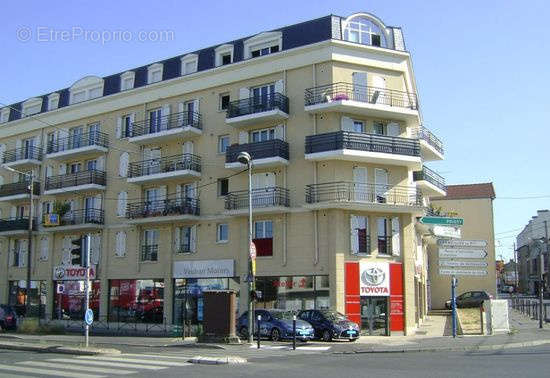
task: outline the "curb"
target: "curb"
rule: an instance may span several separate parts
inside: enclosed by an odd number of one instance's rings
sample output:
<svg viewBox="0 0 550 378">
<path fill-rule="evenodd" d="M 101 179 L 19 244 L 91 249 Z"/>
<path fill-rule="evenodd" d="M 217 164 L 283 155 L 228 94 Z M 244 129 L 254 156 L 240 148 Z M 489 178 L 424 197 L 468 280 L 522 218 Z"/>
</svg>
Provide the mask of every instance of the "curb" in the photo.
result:
<svg viewBox="0 0 550 378">
<path fill-rule="evenodd" d="M 120 350 L 109 348 L 98 348 L 70 347 L 58 345 L 40 345 L 20 343 L 12 343 L 0 342 L 0 349 L 10 350 L 31 351 L 42 353 L 52 353 L 76 355 L 91 356 L 103 354 L 112 354 L 114 355 L 121 354 Z"/>
<path fill-rule="evenodd" d="M 194 364 L 216 365 L 225 364 L 243 364 L 247 363 L 247 359 L 240 357 L 231 356 L 223 357 L 210 357 L 196 356 L 187 361 Z"/>
<path fill-rule="evenodd" d="M 341 355 L 351 354 L 384 353 L 405 353 L 434 352 L 471 352 L 480 351 L 503 350 L 507 349 L 531 347 L 550 344 L 550 339 L 546 339 L 542 340 L 539 340 L 523 342 L 519 342 L 506 344 L 480 345 L 460 347 L 447 347 L 439 348 L 435 347 L 417 348 L 389 349 L 371 349 L 337 352 L 332 352 L 332 354 Z"/>
</svg>

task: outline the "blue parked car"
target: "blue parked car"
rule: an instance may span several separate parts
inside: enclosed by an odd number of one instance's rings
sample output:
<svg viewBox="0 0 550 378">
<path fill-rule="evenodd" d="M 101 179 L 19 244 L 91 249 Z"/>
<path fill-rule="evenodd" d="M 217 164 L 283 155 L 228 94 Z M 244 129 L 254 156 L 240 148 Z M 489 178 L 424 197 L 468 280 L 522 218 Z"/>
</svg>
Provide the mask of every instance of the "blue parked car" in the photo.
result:
<svg viewBox="0 0 550 378">
<path fill-rule="evenodd" d="M 255 325 L 256 327 L 258 314 L 261 316 L 260 327 L 260 338 L 268 338 L 274 341 L 293 338 L 293 318 L 294 312 L 285 310 L 262 310 L 255 310 Z M 313 327 L 307 322 L 297 318 L 296 323 L 296 337 L 298 340 L 305 341 L 313 339 L 315 335 Z M 237 320 L 237 331 L 243 339 L 248 336 L 248 312 L 244 312 Z"/>
<path fill-rule="evenodd" d="M 359 325 L 351 321 L 344 315 L 336 311 L 328 310 L 304 310 L 299 313 L 298 318 L 308 322 L 313 326 L 316 335 L 324 341 L 331 341 L 334 339 L 346 339 L 350 341 L 355 341 L 359 336 Z"/>
</svg>

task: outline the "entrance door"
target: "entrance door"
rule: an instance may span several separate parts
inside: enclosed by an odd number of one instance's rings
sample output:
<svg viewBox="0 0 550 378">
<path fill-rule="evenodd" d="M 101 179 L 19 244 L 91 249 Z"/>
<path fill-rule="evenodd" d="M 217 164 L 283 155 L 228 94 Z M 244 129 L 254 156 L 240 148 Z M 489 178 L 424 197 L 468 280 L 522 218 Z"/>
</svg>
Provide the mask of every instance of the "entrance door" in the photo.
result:
<svg viewBox="0 0 550 378">
<path fill-rule="evenodd" d="M 371 336 L 389 336 L 388 317 L 387 297 L 369 297 L 365 296 L 360 298 L 361 312 L 361 334 Z"/>
</svg>

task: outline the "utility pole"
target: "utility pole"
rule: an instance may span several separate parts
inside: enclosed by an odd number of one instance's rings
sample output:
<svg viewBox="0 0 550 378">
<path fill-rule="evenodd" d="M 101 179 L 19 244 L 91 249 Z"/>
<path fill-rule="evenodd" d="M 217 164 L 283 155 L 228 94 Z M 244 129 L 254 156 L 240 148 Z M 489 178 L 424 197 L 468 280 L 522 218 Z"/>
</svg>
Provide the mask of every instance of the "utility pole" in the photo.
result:
<svg viewBox="0 0 550 378">
<path fill-rule="evenodd" d="M 550 259 L 550 255 L 548 247 L 548 227 L 546 219 L 544 222 L 545 234 L 545 251 L 544 251 L 546 255 L 548 269 L 547 270 L 547 278 L 550 277 Z M 550 278 L 549 279 L 548 278 L 550 284 Z"/>
<path fill-rule="evenodd" d="M 90 285 L 90 264 L 91 242 L 91 233 L 86 236 L 87 244 L 86 242 L 86 247 L 85 266 L 86 270 L 85 293 L 85 314 L 88 314 L 89 307 L 89 303 L 90 297 L 89 299 Z M 85 345 L 87 349 L 89 345 L 89 325 L 87 320 L 85 323 Z"/>
<path fill-rule="evenodd" d="M 515 285 L 514 286 L 514 290 L 516 293 L 517 295 L 519 288 L 519 283 L 518 266 L 518 262 L 516 246 L 515 241 L 513 244 L 513 248 L 515 264 L 515 277 L 514 281 Z"/>
<path fill-rule="evenodd" d="M 34 184 L 34 177 L 32 169 L 26 176 L 30 181 L 29 185 L 30 195 L 29 217 L 28 224 L 28 237 L 27 260 L 27 266 L 26 289 L 26 305 L 25 316 L 30 318 L 31 312 L 30 294 L 31 288 L 31 269 L 32 255 L 31 257 L 32 249 L 32 239 L 33 219 L 34 213 L 33 208 L 34 196 L 33 198 Z M 38 295 L 39 288 L 37 284 L 37 293 Z"/>
</svg>

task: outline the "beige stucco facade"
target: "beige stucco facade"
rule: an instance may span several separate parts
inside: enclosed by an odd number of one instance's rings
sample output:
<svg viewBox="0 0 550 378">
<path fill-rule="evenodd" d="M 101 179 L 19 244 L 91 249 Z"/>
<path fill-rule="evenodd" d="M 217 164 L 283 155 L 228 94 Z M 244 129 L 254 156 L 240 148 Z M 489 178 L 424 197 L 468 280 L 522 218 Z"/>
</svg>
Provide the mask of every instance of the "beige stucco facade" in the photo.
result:
<svg viewBox="0 0 550 378">
<path fill-rule="evenodd" d="M 37 145 L 45 150 L 50 133 L 98 123 L 108 139 L 106 151 L 95 150 L 72 156 L 45 157 L 32 169 L 40 182 L 41 195 L 36 198 L 35 209 L 39 223 L 33 237 L 32 279 L 46 282 L 46 315 L 54 312 L 54 267 L 64 264 L 64 241 L 90 233 L 98 237 L 97 276 L 101 284 L 99 315 L 108 316 L 110 279 L 164 279 L 164 322 L 173 323 L 173 264 L 180 261 L 233 259 L 234 277 L 240 280 L 239 314 L 246 309 L 247 293 L 248 230 L 246 208 L 231 212 L 224 208 L 225 196 L 219 195 L 217 180 L 229 176 L 229 193 L 247 190 L 247 173 L 236 174 L 240 170 L 225 168 L 226 154 L 218 152 L 219 136 L 229 135 L 231 145 L 243 143 L 243 133 L 263 129 L 284 125 L 284 136 L 278 136 L 288 144 L 289 156 L 287 161 L 254 167 L 253 173 L 274 173 L 275 186 L 288 189 L 288 205 L 254 208 L 254 221 L 272 220 L 272 256 L 257 258 L 257 276 L 329 276 L 330 307 L 345 313 L 345 263 L 361 261 L 397 262 L 403 264 L 405 334 L 413 332 L 426 313 L 427 257 L 418 246 L 415 231 L 416 218 L 424 213 L 427 197 L 422 197 L 413 180 L 413 171 L 421 171 L 423 163 L 430 159 L 421 152 L 413 158 L 393 152 L 348 153 L 345 157 L 326 154 L 308 158 L 304 143 L 307 136 L 342 131 L 342 116 L 363 122 L 365 134 L 374 134 L 374 122 L 398 124 L 395 137 L 418 142 L 415 131 L 422 123 L 418 110 L 373 104 L 364 107 L 346 103 L 337 108 L 307 109 L 303 101 L 306 89 L 339 82 L 352 83 L 354 71 L 367 73 L 367 85 L 372 86 L 376 76 L 384 79 L 388 89 L 416 94 L 410 53 L 336 40 L 329 40 L 136 88 L 61 108 L 31 117 L 1 124 L 0 141 L 6 152 L 15 149 L 23 139 L 37 138 Z M 179 112 L 180 104 L 196 100 L 195 111 L 200 114 L 202 125 L 200 132 L 179 135 L 159 141 L 135 143 L 119 133 L 120 117 L 132 114 L 136 123 L 148 119 L 151 110 L 168 107 L 171 115 Z M 232 102 L 242 97 L 242 89 L 282 82 L 281 93 L 289 99 L 289 113 L 280 119 L 263 120 L 260 113 L 252 114 L 248 124 L 230 124 L 225 110 L 220 110 L 220 94 L 229 94 Z M 394 187 L 405 188 L 400 200 L 388 201 L 343 198 L 306 202 L 307 185 L 340 182 L 354 182 L 354 168 L 366 168 L 365 183 L 377 183 L 376 172 L 386 172 L 388 197 Z M 177 156 L 187 151 L 189 140 L 192 144 L 192 154 L 200 157 L 200 172 L 186 175 L 155 177 L 144 183 L 130 181 L 127 173 L 121 174 L 121 155 L 128 154 L 130 166 L 145 159 L 145 149 L 160 148 L 160 157 Z M 194 184 L 194 199 L 200 199 L 200 214 L 181 214 L 165 216 L 145 216 L 132 219 L 119 213 L 120 193 L 126 192 L 127 204 L 145 202 L 147 189 L 160 188 L 167 198 L 176 197 L 184 184 Z M 43 223 L 43 202 L 73 202 L 76 210 L 84 208 L 89 197 L 97 198 L 105 217 L 99 224 L 46 227 Z M 54 194 L 44 194 L 47 176 L 68 176 L 72 165 L 80 163 L 83 171 L 90 160 L 100 161 L 106 173 L 105 184 L 85 189 L 78 185 Z M 15 239 L 25 239 L 27 235 L 19 230 L 0 233 L 0 303 L 9 302 L 9 282 L 25 280 L 26 267 L 14 265 L 12 245 Z M 462 235 L 474 238 L 486 238 L 493 225 L 469 216 L 482 208 L 492 212 L 491 204 L 480 201 L 459 201 L 448 209 L 468 213 Z M 363 254 L 352 254 L 350 219 L 351 215 L 367 217 L 370 246 Z M 391 233 L 400 246 L 399 253 L 379 253 L 379 236 L 377 222 L 380 217 L 397 226 Z M 142 261 L 145 230 L 158 230 L 158 256 L 156 261 Z M 195 227 L 194 252 L 178 253 L 176 233 L 183 226 Z M 0 201 L 1 218 L 10 218 L 14 207 L 28 204 L 28 198 Z M 217 241 L 217 224 L 228 224 L 228 241 Z M 444 282 L 432 281 L 432 299 L 443 296 Z M 17 175 L 1 169 L 4 185 L 17 181 Z M 125 249 L 117 252 L 117 233 L 125 234 Z"/>
</svg>

